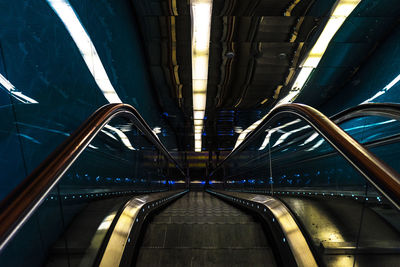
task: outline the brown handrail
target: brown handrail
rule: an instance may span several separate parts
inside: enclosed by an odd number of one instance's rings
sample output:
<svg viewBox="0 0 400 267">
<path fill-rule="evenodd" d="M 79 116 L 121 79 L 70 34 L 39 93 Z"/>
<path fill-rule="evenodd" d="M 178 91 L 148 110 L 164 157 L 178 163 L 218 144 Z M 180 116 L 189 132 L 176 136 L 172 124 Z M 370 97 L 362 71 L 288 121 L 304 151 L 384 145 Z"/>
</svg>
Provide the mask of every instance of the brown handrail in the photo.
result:
<svg viewBox="0 0 400 267">
<path fill-rule="evenodd" d="M 328 141 L 333 147 L 371 183 L 400 210 L 400 174 L 393 169 L 364 147 L 323 114 L 317 110 L 307 105 L 293 103 L 278 106 L 270 111 L 262 122 L 250 135 L 220 163 L 211 175 L 224 164 L 234 155 L 245 148 L 247 144 L 260 134 L 264 132 L 266 128 L 273 118 L 281 114 L 291 114 L 303 119 Z"/>
<path fill-rule="evenodd" d="M 132 106 L 125 104 L 109 104 L 102 107 L 95 112 L 69 137 L 54 151 L 27 177 L 0 203 L 0 251 L 36 209 L 51 190 L 80 154 L 103 127 L 113 118 L 122 116 L 129 119 L 150 139 L 169 160 L 173 162 L 178 169 L 185 174 L 176 161 L 170 154 L 137 111 Z"/>
<path fill-rule="evenodd" d="M 356 118 L 371 116 L 379 116 L 387 118 L 391 118 L 396 120 L 400 120 L 400 104 L 392 103 L 364 103 L 366 104 L 361 104 L 350 108 L 340 112 L 330 117 L 331 120 L 337 124 L 340 124 L 349 120 Z"/>
<path fill-rule="evenodd" d="M 340 112 L 328 118 L 332 121 L 338 125 L 353 119 L 365 117 L 376 116 L 393 119 L 399 121 L 400 121 L 400 104 L 392 103 L 365 103 L 350 108 Z M 369 148 L 375 146 L 385 144 L 392 142 L 396 142 L 400 136 L 400 135 L 395 135 L 376 140 L 372 142 L 363 143 L 364 148 Z M 281 150 L 286 147 L 290 146 L 296 141 L 303 140 L 309 137 L 314 132 L 312 131 L 308 132 L 310 133 L 299 136 L 291 141 L 281 145 L 279 149 Z M 326 157 L 329 154 L 325 154 Z"/>
</svg>

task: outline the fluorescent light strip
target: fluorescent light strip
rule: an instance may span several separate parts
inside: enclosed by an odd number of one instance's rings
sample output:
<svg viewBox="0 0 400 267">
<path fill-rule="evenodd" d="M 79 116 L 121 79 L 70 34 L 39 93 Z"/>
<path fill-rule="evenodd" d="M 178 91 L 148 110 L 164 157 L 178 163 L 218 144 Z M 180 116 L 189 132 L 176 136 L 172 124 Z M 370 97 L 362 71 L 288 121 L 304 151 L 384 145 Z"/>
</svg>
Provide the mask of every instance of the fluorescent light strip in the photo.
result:
<svg viewBox="0 0 400 267">
<path fill-rule="evenodd" d="M 202 140 L 201 135 L 204 123 L 203 121 L 205 113 L 207 92 L 208 72 L 209 50 L 209 45 L 211 25 L 212 0 L 191 0 L 192 30 L 192 67 L 193 101 L 194 134 L 195 152 L 201 152 L 202 148 Z"/>
<path fill-rule="evenodd" d="M 25 104 L 36 104 L 39 103 L 35 100 L 25 95 L 21 92 L 16 90 L 15 86 L 8 81 L 4 76 L 0 74 L 0 84 L 9 92 L 10 92 L 13 97 L 21 102 Z"/>
<path fill-rule="evenodd" d="M 314 69 L 317 67 L 331 40 L 346 19 L 362 0 L 338 0 L 336 6 L 320 36 L 308 55 L 292 87 L 287 96 L 280 100 L 278 104 L 290 103 L 294 101 L 300 93 L 303 87 Z M 264 118 L 254 123 L 240 134 L 235 144 L 235 148 L 244 140 L 248 133 L 249 133 L 257 127 L 265 117 Z"/>
<path fill-rule="evenodd" d="M 300 93 L 311 74 L 313 70 L 317 67 L 329 44 L 336 33 L 340 28 L 344 22 L 351 13 L 357 6 L 362 0 L 338 0 L 334 9 L 326 25 L 318 39 L 309 53 L 303 64 L 301 69 L 288 95 L 279 101 L 278 104 L 290 103 L 294 101 Z"/>
<path fill-rule="evenodd" d="M 109 103 L 122 103 L 122 102 L 111 83 L 101 61 L 95 48 L 88 34 L 79 19 L 76 13 L 70 4 L 68 0 L 47 0 L 48 3 L 64 24 L 78 48 L 88 68 L 95 80 L 98 86 Z"/>
</svg>

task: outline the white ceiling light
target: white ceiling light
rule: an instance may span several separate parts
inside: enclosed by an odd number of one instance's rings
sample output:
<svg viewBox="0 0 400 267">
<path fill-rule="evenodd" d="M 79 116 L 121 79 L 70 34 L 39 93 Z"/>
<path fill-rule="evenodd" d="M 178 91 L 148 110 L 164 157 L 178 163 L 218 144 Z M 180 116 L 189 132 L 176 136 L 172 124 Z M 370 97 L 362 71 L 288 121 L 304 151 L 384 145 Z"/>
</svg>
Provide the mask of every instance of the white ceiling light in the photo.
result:
<svg viewBox="0 0 400 267">
<path fill-rule="evenodd" d="M 98 86 L 109 103 L 122 103 L 122 102 L 111 83 L 95 48 L 89 36 L 69 2 L 68 0 L 47 0 L 48 3 L 61 20 L 77 46 L 88 68 L 95 80 Z"/>
<path fill-rule="evenodd" d="M 194 120 L 201 119 L 205 118 L 204 117 L 205 111 L 196 111 L 195 109 L 194 114 Z"/>
<path fill-rule="evenodd" d="M 279 104 L 291 103 L 297 98 L 312 72 L 318 65 L 328 46 L 331 40 L 347 18 L 351 13 L 357 6 L 362 0 L 338 0 L 334 9 L 325 27 L 311 50 L 307 56 L 295 81 L 288 95 L 279 101 L 278 105 Z"/>
<path fill-rule="evenodd" d="M 314 69 L 317 67 L 331 40 L 346 19 L 362 0 L 338 0 L 334 9 L 324 29 L 305 60 L 299 73 L 292 87 L 287 96 L 286 96 L 277 103 L 279 104 L 291 103 L 296 99 Z M 257 127 L 266 116 L 262 119 L 257 121 L 241 133 L 236 141 L 235 148 L 242 142 L 247 135 L 249 133 Z"/>
<path fill-rule="evenodd" d="M 191 0 L 192 35 L 192 67 L 193 101 L 194 133 L 195 152 L 201 152 L 202 144 L 201 134 L 203 127 L 203 121 L 205 112 L 207 91 L 208 72 L 209 50 L 209 45 L 211 25 L 212 0 Z"/>
</svg>

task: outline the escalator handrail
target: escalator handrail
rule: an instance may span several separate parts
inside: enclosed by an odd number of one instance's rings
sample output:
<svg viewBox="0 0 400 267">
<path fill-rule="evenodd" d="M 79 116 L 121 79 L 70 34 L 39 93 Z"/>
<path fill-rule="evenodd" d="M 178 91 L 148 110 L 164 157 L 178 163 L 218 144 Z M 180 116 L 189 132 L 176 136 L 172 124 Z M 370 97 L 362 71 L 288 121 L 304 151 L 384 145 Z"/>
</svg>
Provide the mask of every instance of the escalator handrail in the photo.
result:
<svg viewBox="0 0 400 267">
<path fill-rule="evenodd" d="M 337 151 L 371 183 L 400 210 L 400 174 L 393 169 L 364 147 L 338 126 L 333 121 L 317 110 L 304 104 L 293 103 L 280 105 L 271 110 L 260 124 L 223 160 L 210 175 L 211 176 L 229 160 L 233 156 L 242 150 L 255 138 L 260 134 L 262 134 L 272 119 L 279 114 L 291 114 L 303 119 L 328 141 L 333 147 Z M 360 117 L 361 111 L 357 109 L 346 111 L 350 114 L 356 110 L 359 116 L 353 116 L 353 118 Z M 374 105 L 366 104 L 370 106 L 370 116 Z"/>
<path fill-rule="evenodd" d="M 353 119 L 371 116 L 378 116 L 386 118 L 394 119 L 400 122 L 400 104 L 392 103 L 367 103 L 365 104 L 361 104 L 357 106 L 347 109 L 336 114 L 330 117 L 331 120 L 338 125 L 339 125 Z M 395 136 L 387 137 L 373 141 L 373 143 L 363 143 L 363 146 L 368 148 L 371 145 L 382 143 L 387 143 L 391 141 L 394 141 L 399 137 L 395 135 Z M 296 138 L 290 142 L 287 142 L 287 144 L 282 144 L 279 148 L 279 150 L 282 150 L 289 146 L 293 144 L 292 142 L 300 140 L 304 140 L 310 136 L 312 132 L 309 134 L 305 134 Z M 390 140 L 391 137 L 395 140 Z"/>
<path fill-rule="evenodd" d="M 331 120 L 337 124 L 339 124 L 355 118 L 370 116 L 379 116 L 383 117 L 390 118 L 400 121 L 400 104 L 392 103 L 364 103 L 366 104 L 361 104 L 345 110 L 338 113 L 330 117 Z"/>
<path fill-rule="evenodd" d="M 54 187 L 63 175 L 89 144 L 93 139 L 110 120 L 117 117 L 125 117 L 129 119 L 171 162 L 185 175 L 184 171 L 170 154 L 152 130 L 134 107 L 126 104 L 107 104 L 96 111 L 69 137 L 59 146 L 28 176 L 0 203 L 0 251 L 4 248 L 7 243 L 40 205 L 46 196 Z"/>
</svg>

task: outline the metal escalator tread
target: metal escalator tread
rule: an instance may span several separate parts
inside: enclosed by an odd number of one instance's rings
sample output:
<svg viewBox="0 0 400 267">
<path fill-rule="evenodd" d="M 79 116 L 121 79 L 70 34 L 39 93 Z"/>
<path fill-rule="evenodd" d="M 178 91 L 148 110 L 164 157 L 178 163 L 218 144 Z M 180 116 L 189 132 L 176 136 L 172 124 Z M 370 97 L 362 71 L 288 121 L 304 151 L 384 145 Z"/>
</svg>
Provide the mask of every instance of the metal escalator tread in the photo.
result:
<svg viewBox="0 0 400 267">
<path fill-rule="evenodd" d="M 272 251 L 261 225 L 250 216 L 238 209 L 204 192 L 190 192 L 154 217 L 148 226 L 144 235 L 143 244 L 139 251 L 136 266 L 277 266 Z"/>
</svg>

